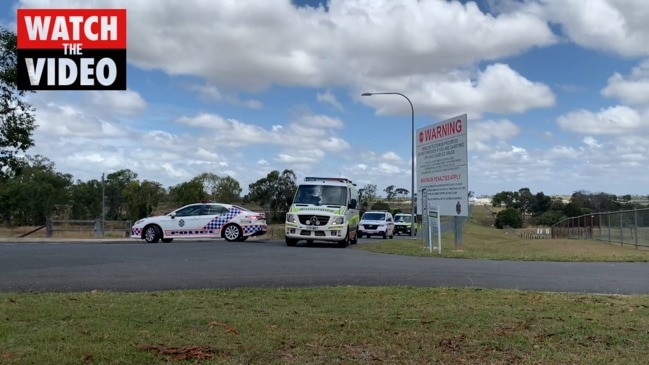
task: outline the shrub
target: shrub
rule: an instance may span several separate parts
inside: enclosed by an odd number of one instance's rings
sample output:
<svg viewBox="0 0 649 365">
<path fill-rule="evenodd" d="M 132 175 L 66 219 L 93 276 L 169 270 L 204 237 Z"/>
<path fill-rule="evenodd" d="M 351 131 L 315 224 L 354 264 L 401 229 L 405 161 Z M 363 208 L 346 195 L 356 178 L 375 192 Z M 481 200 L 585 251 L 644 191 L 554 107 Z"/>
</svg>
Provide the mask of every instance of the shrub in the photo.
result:
<svg viewBox="0 0 649 365">
<path fill-rule="evenodd" d="M 499 212 L 498 212 L 496 216 L 495 227 L 501 229 L 505 226 L 510 226 L 513 228 L 521 228 L 523 224 L 523 219 L 521 213 L 517 209 L 511 208 L 507 208 Z"/>
</svg>

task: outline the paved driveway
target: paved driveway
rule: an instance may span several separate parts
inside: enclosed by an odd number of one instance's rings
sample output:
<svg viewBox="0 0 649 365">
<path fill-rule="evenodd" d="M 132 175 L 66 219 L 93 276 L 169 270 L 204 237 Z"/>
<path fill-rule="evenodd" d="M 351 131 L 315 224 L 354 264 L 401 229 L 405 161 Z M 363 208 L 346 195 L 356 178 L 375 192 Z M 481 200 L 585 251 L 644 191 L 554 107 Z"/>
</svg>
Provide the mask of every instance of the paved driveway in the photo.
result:
<svg viewBox="0 0 649 365">
<path fill-rule="evenodd" d="M 412 257 L 364 252 L 350 248 L 342 249 L 322 245 L 287 247 L 283 241 L 256 241 L 241 243 L 229 243 L 224 241 L 188 242 L 176 242 L 169 244 L 145 244 L 128 241 L 124 243 L 0 243 L 0 292 L 83 291 L 93 290 L 142 291 L 184 289 L 253 287 L 310 287 L 348 285 L 371 286 L 462 287 L 498 288 L 549 291 L 628 294 L 640 293 L 649 294 L 649 263 L 582 263 L 520 262 Z M 367 238 L 359 244 L 367 244 Z"/>
</svg>

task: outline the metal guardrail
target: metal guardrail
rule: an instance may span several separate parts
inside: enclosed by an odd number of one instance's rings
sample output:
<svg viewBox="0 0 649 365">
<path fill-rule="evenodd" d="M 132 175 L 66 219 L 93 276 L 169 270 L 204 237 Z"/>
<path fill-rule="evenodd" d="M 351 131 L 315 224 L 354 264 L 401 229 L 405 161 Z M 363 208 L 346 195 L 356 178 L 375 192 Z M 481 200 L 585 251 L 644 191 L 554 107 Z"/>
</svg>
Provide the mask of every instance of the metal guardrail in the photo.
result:
<svg viewBox="0 0 649 365">
<path fill-rule="evenodd" d="M 130 237 L 131 221 L 102 221 L 101 219 L 89 220 L 57 220 L 48 218 L 45 225 L 46 233 L 46 237 L 51 238 L 55 232 L 81 232 L 94 233 L 94 238 L 104 238 L 107 231 L 108 232 L 119 232 L 124 234 L 124 237 Z"/>
<path fill-rule="evenodd" d="M 649 247 L 649 208 L 626 210 L 619 211 L 595 213 L 583 215 L 566 219 L 552 226 L 552 238 L 566 238 L 589 239 L 624 245 L 632 245 L 636 247 Z"/>
</svg>

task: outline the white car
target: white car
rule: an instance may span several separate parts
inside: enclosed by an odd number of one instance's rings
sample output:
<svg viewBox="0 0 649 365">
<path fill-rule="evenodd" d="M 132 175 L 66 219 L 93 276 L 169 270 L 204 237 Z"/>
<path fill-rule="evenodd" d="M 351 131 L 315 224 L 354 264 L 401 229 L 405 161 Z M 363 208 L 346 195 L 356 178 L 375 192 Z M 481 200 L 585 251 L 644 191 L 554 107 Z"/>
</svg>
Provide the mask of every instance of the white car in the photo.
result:
<svg viewBox="0 0 649 365">
<path fill-rule="evenodd" d="M 360 239 L 364 235 L 368 237 L 376 235 L 382 236 L 384 239 L 389 237 L 391 240 L 394 236 L 394 229 L 395 229 L 393 216 L 390 212 L 384 211 L 368 211 L 363 214 L 360 221 L 358 231 L 358 236 Z"/>
<path fill-rule="evenodd" d="M 224 238 L 228 241 L 244 241 L 252 236 L 264 235 L 267 231 L 267 226 L 264 213 L 254 212 L 239 206 L 227 204 L 209 202 L 186 205 L 165 215 L 146 218 L 136 221 L 131 228 L 131 238 L 143 239 L 148 243 L 155 243 L 161 240 L 166 243 L 171 241 L 175 238 Z"/>
</svg>

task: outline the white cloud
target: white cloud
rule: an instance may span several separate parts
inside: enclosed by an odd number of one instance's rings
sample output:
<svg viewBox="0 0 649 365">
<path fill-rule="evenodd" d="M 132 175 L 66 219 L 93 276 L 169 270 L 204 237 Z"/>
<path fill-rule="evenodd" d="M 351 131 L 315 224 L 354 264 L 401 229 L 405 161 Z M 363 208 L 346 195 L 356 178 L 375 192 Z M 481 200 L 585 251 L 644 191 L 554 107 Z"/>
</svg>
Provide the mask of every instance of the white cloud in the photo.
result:
<svg viewBox="0 0 649 365">
<path fill-rule="evenodd" d="M 505 141 L 517 136 L 520 132 L 520 128 L 512 122 L 508 120 L 499 120 L 501 121 L 487 120 L 489 121 L 470 122 L 468 127 L 471 133 L 467 133 L 468 139 L 468 147 L 470 152 L 482 152 L 493 150 L 492 143 L 493 140 L 500 141 Z"/>
<path fill-rule="evenodd" d="M 271 85 L 321 87 L 351 84 L 363 80 L 400 77 L 406 73 L 426 75 L 460 65 L 470 65 L 482 59 L 496 59 L 517 54 L 531 47 L 554 44 L 555 40 L 547 24 L 530 14 L 522 13 L 503 14 L 497 17 L 482 13 L 474 3 L 461 4 L 457 2 L 427 1 L 395 3 L 391 0 L 333 0 L 328 3 L 328 12 L 323 8 L 295 7 L 287 0 L 264 1 L 244 0 L 232 2 L 218 2 L 141 0 L 137 1 L 96 0 L 91 2 L 65 1 L 21 0 L 19 7 L 126 7 L 128 12 L 128 44 L 133 45 L 128 52 L 129 62 L 145 70 L 161 70 L 171 75 L 191 75 L 207 80 L 212 84 L 232 89 L 256 91 Z M 439 30 L 452 29 L 451 33 Z"/>
<path fill-rule="evenodd" d="M 603 96 L 611 98 L 616 98 L 628 105 L 642 105 L 649 106 L 649 59 L 632 70 L 631 75 L 627 78 L 618 73 L 616 73 L 608 79 L 608 85 L 600 92 Z"/>
<path fill-rule="evenodd" d="M 279 162 L 291 164 L 309 164 L 318 163 L 325 155 L 323 151 L 314 149 L 312 150 L 302 150 L 296 151 L 292 154 L 286 153 L 281 153 L 277 156 L 276 160 Z"/>
<path fill-rule="evenodd" d="M 580 158 L 581 152 L 572 147 L 568 146 L 553 146 L 546 155 L 547 158 L 554 159 L 575 159 Z"/>
<path fill-rule="evenodd" d="M 326 93 L 317 93 L 316 97 L 319 102 L 331 105 L 334 109 L 339 111 L 343 111 L 344 109 L 338 100 L 337 100 L 335 95 L 329 91 L 324 92 Z"/>
<path fill-rule="evenodd" d="M 395 152 L 389 151 L 381 155 L 382 159 L 383 159 L 387 161 L 397 161 L 395 162 L 401 161 L 401 157 L 396 154 Z"/>
<path fill-rule="evenodd" d="M 408 96 L 411 100 L 417 113 L 433 114 L 442 117 L 457 114 L 458 109 L 464 111 L 472 118 L 480 118 L 482 114 L 487 112 L 498 113 L 522 113 L 531 109 L 549 107 L 554 105 L 555 97 L 550 88 L 545 84 L 528 80 L 505 64 L 498 63 L 486 67 L 484 71 L 473 72 L 454 72 L 443 75 L 429 75 L 428 79 L 412 85 Z M 408 104 L 398 97 L 385 97 L 381 95 L 375 95 L 370 97 L 363 97 L 362 101 L 377 108 L 377 114 L 403 114 L 411 112 Z M 385 82 L 374 82 L 369 90 L 394 90 L 399 88 L 390 84 L 408 84 L 407 80 L 389 80 Z"/>
<path fill-rule="evenodd" d="M 124 91 L 92 91 L 84 93 L 84 95 L 89 103 L 95 108 L 106 111 L 110 110 L 110 113 L 126 115 L 138 115 L 146 109 L 147 104 L 138 92 L 131 90 L 126 90 Z"/>
<path fill-rule="evenodd" d="M 560 25 L 568 37 L 574 42 L 584 47 L 614 52 L 627 57 L 644 56 L 649 55 L 649 12 L 646 0 L 539 0 L 527 2 L 525 10 Z"/>
<path fill-rule="evenodd" d="M 602 144 L 600 143 L 594 138 L 590 136 L 587 136 L 583 138 L 582 143 L 587 146 L 593 148 L 601 148 L 602 146 Z"/>
<path fill-rule="evenodd" d="M 614 106 L 595 113 L 585 110 L 579 110 L 568 113 L 559 117 L 557 120 L 559 126 L 566 130 L 578 133 L 589 134 L 618 135 L 639 132 L 646 133 L 649 123 L 649 119 L 642 117 L 636 110 L 623 106 Z"/>
</svg>

